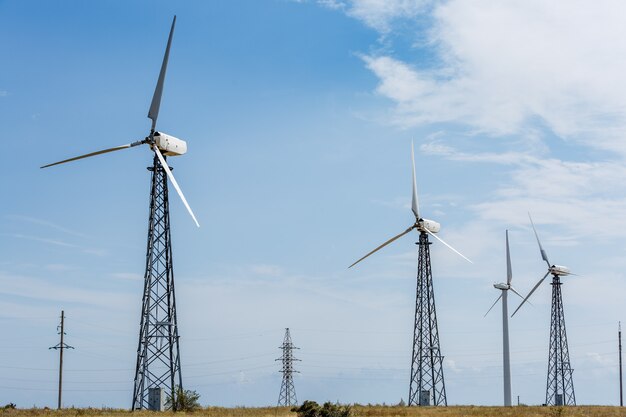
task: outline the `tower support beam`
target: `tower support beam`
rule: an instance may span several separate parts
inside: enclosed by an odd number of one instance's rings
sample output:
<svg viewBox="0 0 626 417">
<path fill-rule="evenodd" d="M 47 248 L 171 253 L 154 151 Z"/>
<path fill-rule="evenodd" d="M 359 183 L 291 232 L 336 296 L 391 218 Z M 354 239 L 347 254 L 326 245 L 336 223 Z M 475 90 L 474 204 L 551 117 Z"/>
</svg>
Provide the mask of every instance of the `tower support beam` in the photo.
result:
<svg viewBox="0 0 626 417">
<path fill-rule="evenodd" d="M 439 406 L 447 406 L 447 402 L 443 369 L 443 356 L 441 355 L 433 287 L 428 234 L 421 230 L 419 237 L 418 266 L 414 330 L 409 397 L 408 406 L 426 406 L 430 405 Z"/>
<path fill-rule="evenodd" d="M 571 405 L 575 407 L 576 403 L 573 382 L 573 369 L 571 368 L 566 331 L 560 279 L 559 275 L 553 274 L 552 287 L 552 299 L 549 354 L 546 395 L 546 404 L 554 406 Z"/>
<path fill-rule="evenodd" d="M 179 341 L 176 312 L 170 228 L 167 175 L 155 154 L 152 167 L 148 168 L 152 173 L 150 200 L 150 212 L 144 285 L 132 405 L 132 410 L 147 409 L 161 410 L 163 406 L 164 398 L 155 398 L 164 394 L 170 398 L 170 408 L 176 412 L 176 385 L 182 389 L 182 380 L 179 350 Z"/>
</svg>

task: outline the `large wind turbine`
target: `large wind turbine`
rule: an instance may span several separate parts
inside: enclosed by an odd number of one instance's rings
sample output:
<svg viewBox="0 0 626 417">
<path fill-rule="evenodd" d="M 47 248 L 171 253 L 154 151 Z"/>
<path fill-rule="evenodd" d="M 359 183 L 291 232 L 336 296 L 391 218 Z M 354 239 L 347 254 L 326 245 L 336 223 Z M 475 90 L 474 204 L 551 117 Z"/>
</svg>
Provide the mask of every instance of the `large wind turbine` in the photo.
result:
<svg viewBox="0 0 626 417">
<path fill-rule="evenodd" d="M 535 226 L 529 212 L 529 217 L 540 251 L 542 258 L 548 265 L 548 271 L 537 283 L 512 314 L 513 317 L 546 278 L 548 275 L 552 274 L 552 295 L 550 337 L 546 394 L 546 405 L 576 405 L 572 374 L 573 370 L 570 362 L 564 315 L 560 277 L 571 275 L 570 268 L 550 263 L 547 255 L 540 242 Z"/>
<path fill-rule="evenodd" d="M 509 290 L 521 297 L 523 297 L 511 286 L 512 277 L 512 273 L 509 244 L 508 231 L 506 229 L 506 250 L 507 272 L 507 279 L 506 283 L 498 283 L 493 285 L 496 289 L 501 290 L 501 293 L 486 313 L 485 316 L 490 312 L 500 299 L 502 300 L 503 341 L 503 376 L 504 398 L 504 406 L 512 406 L 511 397 L 511 384 L 510 361 L 509 336 L 508 309 L 508 292 Z"/>
<path fill-rule="evenodd" d="M 350 268 L 389 244 L 415 229 L 419 232 L 419 242 L 417 283 L 411 375 L 408 405 L 447 405 L 443 367 L 443 356 L 441 355 L 436 314 L 429 247 L 430 243 L 428 236 L 431 235 L 450 249 L 471 263 L 471 261 L 436 235 L 440 229 L 440 224 L 432 220 L 425 219 L 420 216 L 416 184 L 414 152 L 412 143 L 411 153 L 413 173 L 412 184 L 412 211 L 415 217 L 415 223 L 403 232 L 387 241 L 353 263 Z"/>
<path fill-rule="evenodd" d="M 148 114 L 152 122 L 149 135 L 143 139 L 127 144 L 90 153 L 42 166 L 44 168 L 115 151 L 147 144 L 154 154 L 153 165 L 147 169 L 151 172 L 151 197 L 145 274 L 136 369 L 133 394 L 132 409 L 162 409 L 166 395 L 175 399 L 177 385 L 182 389 L 182 381 L 179 351 L 179 340 L 177 324 L 170 232 L 168 189 L 168 177 L 197 227 L 199 225 L 193 212 L 174 177 L 166 161 L 166 156 L 178 156 L 186 153 L 187 145 L 185 141 L 156 130 L 157 122 L 169 56 L 176 20 L 174 16 L 160 72 Z M 177 401 L 172 401 L 172 408 L 176 411 Z"/>
</svg>

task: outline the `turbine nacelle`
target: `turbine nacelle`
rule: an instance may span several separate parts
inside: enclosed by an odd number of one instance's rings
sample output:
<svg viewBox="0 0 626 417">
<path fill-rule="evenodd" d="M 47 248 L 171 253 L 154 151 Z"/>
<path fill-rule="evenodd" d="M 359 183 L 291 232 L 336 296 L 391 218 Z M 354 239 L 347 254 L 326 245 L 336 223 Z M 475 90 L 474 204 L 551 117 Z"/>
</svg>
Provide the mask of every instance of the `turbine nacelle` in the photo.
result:
<svg viewBox="0 0 626 417">
<path fill-rule="evenodd" d="M 441 225 L 439 223 L 432 220 L 422 218 L 418 220 L 416 224 L 416 228 L 421 232 L 426 232 L 437 233 L 441 230 Z"/>
<path fill-rule="evenodd" d="M 163 155 L 168 156 L 179 156 L 185 154 L 187 151 L 187 143 L 183 140 L 170 135 L 166 134 L 162 132 L 155 132 L 153 136 L 155 145 L 161 150 Z"/>
<path fill-rule="evenodd" d="M 549 267 L 549 272 L 554 275 L 559 276 L 566 276 L 571 274 L 570 269 L 564 266 L 558 265 L 553 265 Z"/>
<path fill-rule="evenodd" d="M 510 285 L 505 283 L 495 283 L 497 284 L 493 284 L 494 288 L 501 290 L 508 290 L 510 289 Z"/>
</svg>

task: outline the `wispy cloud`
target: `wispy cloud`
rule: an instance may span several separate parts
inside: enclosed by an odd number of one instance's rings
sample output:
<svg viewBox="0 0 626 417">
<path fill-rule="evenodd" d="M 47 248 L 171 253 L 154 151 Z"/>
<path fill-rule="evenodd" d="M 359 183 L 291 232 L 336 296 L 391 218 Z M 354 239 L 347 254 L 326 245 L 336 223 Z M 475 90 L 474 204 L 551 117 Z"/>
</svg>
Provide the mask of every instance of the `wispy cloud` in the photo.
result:
<svg viewBox="0 0 626 417">
<path fill-rule="evenodd" d="M 87 305 L 103 306 L 110 308 L 112 304 L 122 304 L 126 302 L 130 303 L 130 298 L 127 300 L 121 300 L 129 297 L 124 294 L 77 288 L 46 280 L 27 276 L 21 276 L 10 274 L 0 273 L 0 294 L 15 296 L 38 300 L 42 300 L 52 302 L 69 302 Z"/>
<path fill-rule="evenodd" d="M 9 236 L 20 239 L 30 240 L 42 243 L 58 246 L 74 248 L 78 246 L 71 244 L 61 240 L 34 236 L 26 235 L 17 233 L 15 234 L 7 234 Z"/>
<path fill-rule="evenodd" d="M 17 220 L 34 224 L 39 225 L 74 236 L 81 237 L 88 237 L 84 234 L 64 227 L 55 223 L 46 220 L 20 215 L 9 215 L 5 218 L 12 220 Z"/>
<path fill-rule="evenodd" d="M 582 162 L 565 161 L 555 158 L 544 158 L 524 152 L 509 151 L 501 153 L 489 152 L 483 153 L 479 152 L 473 153 L 462 152 L 442 141 L 423 144 L 420 148 L 422 152 L 452 160 L 479 163 L 497 164 L 510 167 L 505 181 L 484 198 L 484 202 L 476 203 L 471 206 L 479 220 L 504 224 L 527 224 L 526 211 L 532 211 L 540 222 L 555 224 L 568 233 L 579 236 L 588 232 L 597 238 L 606 237 L 626 237 L 625 233 L 619 225 L 626 223 L 626 186 L 622 179 L 626 177 L 626 166 L 618 161 Z M 519 210 L 511 210 L 517 206 Z"/>
<path fill-rule="evenodd" d="M 142 275 L 138 273 L 128 272 L 117 272 L 119 273 L 115 273 L 111 274 L 112 277 L 117 279 L 126 280 L 139 281 L 143 280 L 143 276 Z"/>
<path fill-rule="evenodd" d="M 266 276 L 277 277 L 283 275 L 284 271 L 282 267 L 276 265 L 260 264 L 250 266 L 251 272 L 255 274 Z"/>
</svg>

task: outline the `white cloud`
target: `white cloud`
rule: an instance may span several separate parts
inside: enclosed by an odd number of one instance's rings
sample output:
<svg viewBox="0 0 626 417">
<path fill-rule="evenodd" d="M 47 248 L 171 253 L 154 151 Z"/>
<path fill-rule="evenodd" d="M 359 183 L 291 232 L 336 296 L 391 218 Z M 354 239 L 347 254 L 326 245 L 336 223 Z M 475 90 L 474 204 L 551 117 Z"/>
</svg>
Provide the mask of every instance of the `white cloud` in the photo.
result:
<svg viewBox="0 0 626 417">
<path fill-rule="evenodd" d="M 548 3 L 537 0 L 505 2 L 453 0 L 436 6 L 433 11 L 429 46 L 434 49 L 437 65 L 426 70 L 422 61 L 413 65 L 408 61 L 389 56 L 368 55 L 363 57 L 367 67 L 381 80 L 376 91 L 396 103 L 394 122 L 405 127 L 427 123 L 448 122 L 461 123 L 479 131 L 494 135 L 523 134 L 542 126 L 563 138 L 579 140 L 590 146 L 626 153 L 623 137 L 626 132 L 626 85 L 622 82 L 626 67 L 626 31 L 619 17 L 626 13 L 626 4 L 616 1 L 604 1 L 591 8 L 586 1 Z M 389 22 L 384 11 L 369 7 L 369 11 L 383 22 Z M 366 18 L 355 15 L 354 8 L 346 12 L 367 22 Z"/>
<path fill-rule="evenodd" d="M 397 20 L 414 18 L 424 11 L 434 1 L 430 0 L 317 0 L 317 3 L 325 7 L 336 10 L 343 10 L 350 16 L 360 20 L 370 27 L 376 30 L 382 34 L 389 33 L 392 29 L 392 23 Z"/>
<path fill-rule="evenodd" d="M 576 237 L 588 234 L 597 239 L 624 237 L 622 226 L 626 220 L 626 185 L 623 180 L 626 176 L 626 167 L 620 162 L 609 161 L 589 162 L 576 162 L 566 161 L 555 158 L 543 158 L 524 152 L 512 151 L 502 152 L 468 153 L 459 151 L 455 148 L 441 141 L 434 141 L 422 145 L 419 150 L 430 155 L 440 156 L 450 160 L 504 165 L 510 168 L 501 184 L 493 189 L 490 195 L 484 197 L 485 202 L 475 203 L 472 207 L 478 218 L 483 221 L 514 225 L 524 225 L 528 223 L 526 212 L 531 211 L 538 222 L 557 225 L 564 231 Z"/>
</svg>

